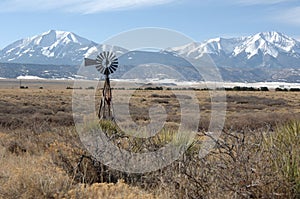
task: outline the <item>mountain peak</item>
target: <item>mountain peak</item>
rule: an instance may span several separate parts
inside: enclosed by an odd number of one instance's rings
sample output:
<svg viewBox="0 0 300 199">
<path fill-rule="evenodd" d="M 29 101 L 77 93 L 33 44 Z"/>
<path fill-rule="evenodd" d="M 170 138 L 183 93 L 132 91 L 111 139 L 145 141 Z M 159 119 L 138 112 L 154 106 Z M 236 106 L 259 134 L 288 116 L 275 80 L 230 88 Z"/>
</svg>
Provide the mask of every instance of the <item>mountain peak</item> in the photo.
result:
<svg viewBox="0 0 300 199">
<path fill-rule="evenodd" d="M 272 43 L 280 43 L 284 41 L 295 41 L 294 39 L 282 33 L 274 31 L 269 31 L 271 32 L 262 32 L 258 33 L 251 37 L 258 38 L 259 38 Z"/>
<path fill-rule="evenodd" d="M 248 59 L 250 59 L 256 55 L 258 55 L 261 53 L 264 55 L 269 55 L 275 58 L 281 53 L 294 53 L 299 50 L 299 42 L 292 38 L 282 33 L 280 33 L 275 31 L 272 31 L 268 32 L 261 32 L 256 34 L 252 36 L 246 37 L 243 43 L 235 48 L 233 54 L 235 56 L 237 56 L 241 54 L 246 54 Z"/>
<path fill-rule="evenodd" d="M 279 36 L 283 36 L 284 34 L 280 32 L 274 31 L 269 31 L 265 32 L 260 32 L 255 35 L 260 35 L 262 37 Z"/>
<path fill-rule="evenodd" d="M 59 30 L 55 30 L 52 29 L 48 30 L 48 31 L 41 34 L 42 35 L 52 34 L 56 34 L 56 32 L 60 32 Z M 60 31 L 62 32 L 64 31 Z"/>
<path fill-rule="evenodd" d="M 43 33 L 39 35 L 36 36 L 48 36 L 50 35 L 56 38 L 66 37 L 67 35 L 72 34 L 71 32 L 58 30 L 50 30 L 48 31 Z"/>
<path fill-rule="evenodd" d="M 39 35 L 19 40 L 13 43 L 2 50 L 2 55 L 0 58 L 0 62 L 28 63 L 60 64 L 72 65 L 76 63 L 76 64 L 80 64 L 83 58 L 84 57 L 78 57 L 78 55 L 85 54 L 89 49 L 98 45 L 94 42 L 79 36 L 71 32 L 65 31 L 54 30 L 50 30 Z"/>
<path fill-rule="evenodd" d="M 31 38 L 32 39 L 37 39 L 38 41 L 42 41 L 42 40 L 47 43 L 45 44 L 48 45 L 50 41 L 50 43 L 54 43 L 57 41 L 64 43 L 68 43 L 70 42 L 82 44 L 87 44 L 91 42 L 92 41 L 83 38 L 71 32 L 58 30 L 50 30 L 41 34 Z M 39 45 L 39 43 L 36 44 Z"/>
</svg>

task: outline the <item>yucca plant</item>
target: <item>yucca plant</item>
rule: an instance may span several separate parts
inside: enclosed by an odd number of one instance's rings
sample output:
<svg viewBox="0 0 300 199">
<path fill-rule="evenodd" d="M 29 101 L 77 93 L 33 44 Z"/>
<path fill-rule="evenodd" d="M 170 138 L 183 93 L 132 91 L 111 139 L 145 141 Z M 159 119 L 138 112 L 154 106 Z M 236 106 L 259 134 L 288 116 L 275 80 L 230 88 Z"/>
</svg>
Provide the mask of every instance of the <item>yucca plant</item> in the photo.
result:
<svg viewBox="0 0 300 199">
<path fill-rule="evenodd" d="M 265 144 L 267 148 L 271 154 L 271 160 L 273 164 L 274 169 L 274 173 L 278 173 L 289 185 L 290 189 L 290 196 L 296 198 L 300 198 L 300 121 L 293 121 L 281 127 L 278 127 L 276 131 L 267 138 L 265 140 Z"/>
</svg>

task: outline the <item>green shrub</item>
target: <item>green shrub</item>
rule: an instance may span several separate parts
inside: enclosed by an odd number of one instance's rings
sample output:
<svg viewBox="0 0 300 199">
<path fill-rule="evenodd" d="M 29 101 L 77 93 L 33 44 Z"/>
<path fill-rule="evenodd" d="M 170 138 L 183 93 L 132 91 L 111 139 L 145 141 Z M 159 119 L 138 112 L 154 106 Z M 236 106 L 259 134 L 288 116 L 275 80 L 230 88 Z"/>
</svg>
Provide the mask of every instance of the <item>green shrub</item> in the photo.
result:
<svg viewBox="0 0 300 199">
<path fill-rule="evenodd" d="M 274 90 L 277 91 L 283 91 L 287 92 L 289 90 L 286 88 L 280 88 L 278 87 Z"/>
<path fill-rule="evenodd" d="M 290 91 L 293 92 L 300 92 L 300 88 L 290 88 Z"/>
<path fill-rule="evenodd" d="M 260 87 L 260 90 L 263 91 L 269 91 L 268 87 Z"/>
</svg>

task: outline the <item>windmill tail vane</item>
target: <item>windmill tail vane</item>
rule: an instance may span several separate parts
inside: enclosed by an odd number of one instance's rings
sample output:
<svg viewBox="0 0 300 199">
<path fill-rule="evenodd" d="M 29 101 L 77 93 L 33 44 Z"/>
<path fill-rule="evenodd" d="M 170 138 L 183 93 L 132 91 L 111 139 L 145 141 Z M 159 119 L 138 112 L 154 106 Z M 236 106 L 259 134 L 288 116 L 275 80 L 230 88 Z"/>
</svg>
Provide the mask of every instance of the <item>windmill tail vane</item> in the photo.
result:
<svg viewBox="0 0 300 199">
<path fill-rule="evenodd" d="M 117 70 L 118 66 L 118 59 L 114 53 L 108 51 L 104 51 L 97 55 L 96 59 L 85 58 L 84 61 L 84 65 L 87 66 L 95 66 L 96 68 L 100 73 L 105 75 L 105 79 L 104 86 L 102 92 L 102 97 L 100 103 L 99 111 L 98 113 L 98 117 L 101 121 L 102 119 L 109 120 L 114 120 L 112 105 L 112 94 L 111 90 L 110 83 L 109 75 L 113 73 Z"/>
</svg>

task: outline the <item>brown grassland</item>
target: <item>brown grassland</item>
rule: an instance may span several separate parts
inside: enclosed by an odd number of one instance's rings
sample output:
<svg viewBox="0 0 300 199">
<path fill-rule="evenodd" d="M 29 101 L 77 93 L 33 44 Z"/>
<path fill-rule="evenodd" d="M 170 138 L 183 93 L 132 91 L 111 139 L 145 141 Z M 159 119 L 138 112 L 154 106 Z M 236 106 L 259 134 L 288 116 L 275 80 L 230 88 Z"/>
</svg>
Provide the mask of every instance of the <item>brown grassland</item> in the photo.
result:
<svg viewBox="0 0 300 199">
<path fill-rule="evenodd" d="M 39 89 L 39 81 L 31 84 L 28 89 L 19 89 L 16 81 L 12 87 L 10 82 L 0 82 L 0 198 L 300 198 L 300 92 L 250 91 L 226 91 L 227 103 L 226 119 L 222 134 L 218 140 L 213 140 L 216 146 L 208 155 L 203 158 L 198 157 L 199 148 L 208 135 L 205 133 L 208 128 L 211 110 L 211 104 L 208 91 L 195 91 L 201 112 L 198 133 L 194 141 L 180 158 L 168 166 L 157 171 L 143 174 L 130 174 L 111 169 L 94 159 L 82 145 L 75 129 L 72 114 L 72 89 L 66 89 L 67 86 L 72 86 L 71 82 L 43 83 L 43 89 Z M 156 138 L 151 138 L 147 140 L 130 138 L 130 142 L 123 140 L 122 133 L 110 122 L 98 124 L 104 129 L 108 136 L 112 134 L 116 135 L 112 141 L 120 143 L 127 150 L 134 152 L 156 150 L 168 142 L 178 128 L 180 120 L 180 106 L 172 91 L 162 90 L 136 90 L 130 101 L 130 110 L 132 119 L 139 124 L 147 123 L 149 119 L 147 108 L 154 104 L 159 104 L 165 107 L 167 111 L 167 122 L 165 127 Z M 117 96 L 127 92 L 126 90 L 113 90 L 114 102 L 122 103 L 122 98 Z M 181 90 L 179 95 L 186 96 L 189 90 Z"/>
</svg>

